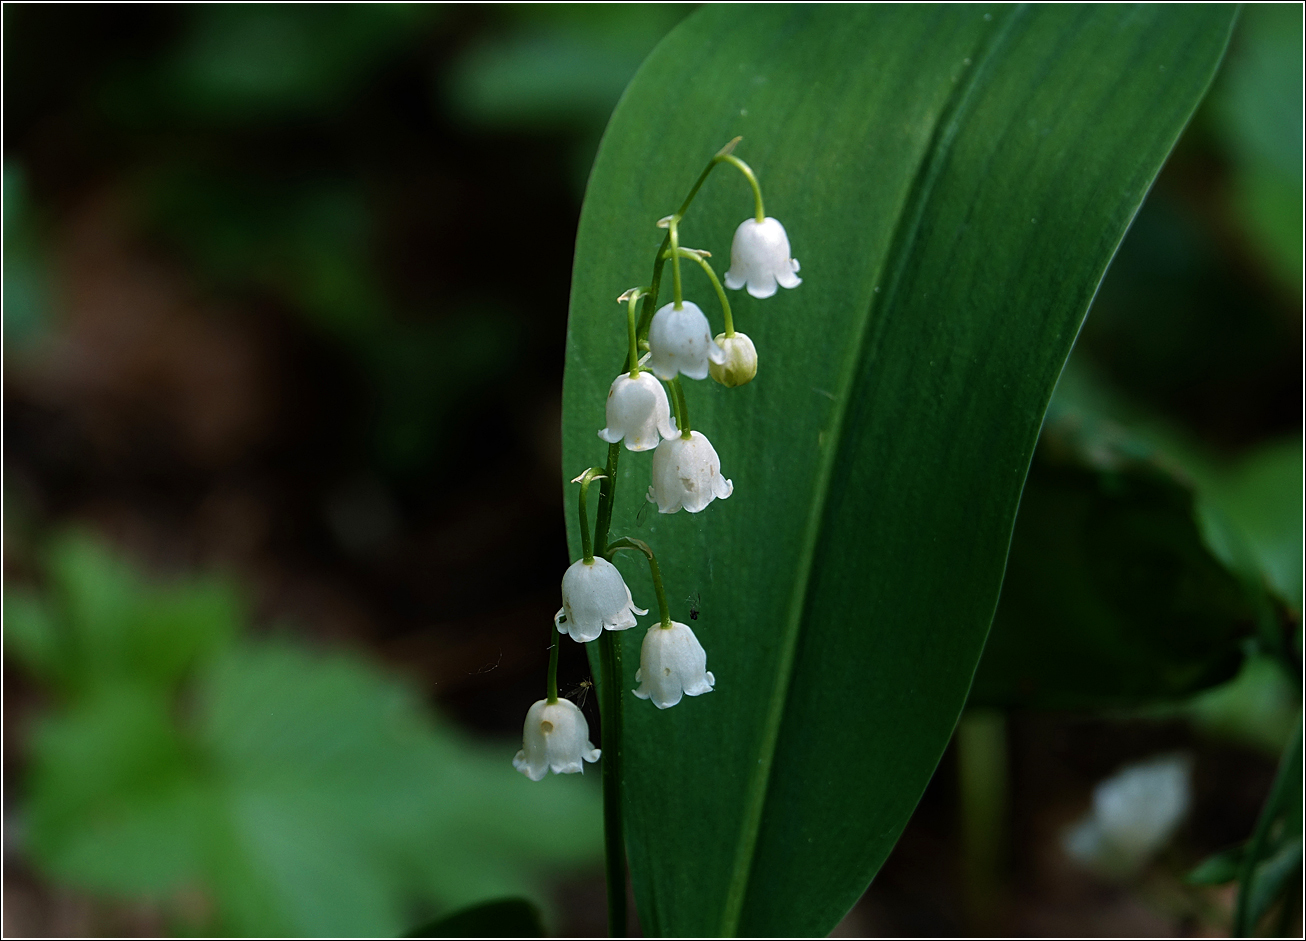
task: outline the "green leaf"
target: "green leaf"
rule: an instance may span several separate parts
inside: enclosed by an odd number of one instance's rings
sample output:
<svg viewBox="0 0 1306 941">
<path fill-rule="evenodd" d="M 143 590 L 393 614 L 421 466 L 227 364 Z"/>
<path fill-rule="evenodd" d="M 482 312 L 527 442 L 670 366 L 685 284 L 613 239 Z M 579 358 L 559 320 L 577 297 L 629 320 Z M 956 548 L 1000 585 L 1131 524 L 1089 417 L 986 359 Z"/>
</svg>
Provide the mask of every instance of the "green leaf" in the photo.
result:
<svg viewBox="0 0 1306 941">
<path fill-rule="evenodd" d="M 971 692 L 970 703 L 1028 708 L 1100 708 L 1182 698 L 1233 678 L 1242 660 L 1241 639 L 1253 632 L 1255 607 L 1240 583 L 1207 551 L 1194 518 L 1192 491 L 1158 466 L 1134 460 L 1116 460 L 1110 469 L 1087 468 L 1061 441 L 1055 430 L 1046 428 L 1022 496 L 998 609 Z"/>
<path fill-rule="evenodd" d="M 15 657 L 36 675 L 46 679 L 58 678 L 63 659 L 62 640 L 55 618 L 47 605 L 31 592 L 11 588 L 5 592 L 3 600 L 4 649 L 6 654 Z"/>
<path fill-rule="evenodd" d="M 67 620 L 67 642 L 58 644 L 59 675 L 69 677 L 74 688 L 84 688 L 108 681 L 139 683 L 165 688 L 174 687 L 196 663 L 228 644 L 236 632 L 241 610 L 231 588 L 217 580 L 193 580 L 182 585 L 148 586 L 130 566 L 84 532 L 68 531 L 55 538 L 49 550 L 48 569 L 52 575 L 56 597 Z"/>
<path fill-rule="evenodd" d="M 1211 499 L 1225 517 L 1238 527 L 1261 575 L 1273 592 L 1300 612 L 1303 604 L 1302 573 L 1302 440 L 1292 439 L 1264 445 L 1244 457 L 1211 488 Z"/>
<path fill-rule="evenodd" d="M 63 646 L 44 641 L 42 621 L 56 617 L 83 646 L 76 683 L 68 683 L 68 701 L 40 719 L 32 739 L 25 807 L 27 848 L 45 873 L 65 883 L 114 896 L 167 902 L 178 890 L 199 890 L 212 902 L 214 922 L 188 928 L 250 936 L 387 936 L 400 934 L 416 912 L 437 914 L 486 899 L 525 896 L 541 902 L 540 876 L 595 862 L 602 838 L 597 780 L 529 781 L 511 767 L 512 743 L 476 747 L 427 716 L 406 688 L 347 656 L 315 656 L 287 643 L 236 643 L 237 614 L 224 590 L 200 579 L 159 587 L 145 582 L 134 568 L 85 536 L 67 535 L 50 555 L 47 576 L 58 590 L 52 598 L 6 597 L 6 617 L 17 614 L 21 648 L 62 665 L 70 660 Z"/>
<path fill-rule="evenodd" d="M 1158 169 L 1208 84 L 1228 37 L 1232 7 L 772 7 L 719 5 L 698 10 L 653 52 L 617 107 L 593 169 L 578 232 L 564 391 L 564 480 L 601 460 L 605 397 L 626 350 L 619 293 L 646 280 L 661 234 L 652 224 L 678 206 L 706 159 L 735 134 L 765 188 L 767 210 L 786 225 L 805 282 L 765 302 L 737 295 L 735 324 L 756 342 L 762 367 L 753 383 L 731 391 L 703 382 L 686 389 L 694 427 L 710 437 L 736 490 L 698 515 L 640 513 L 649 479 L 648 455 L 624 454 L 619 469 L 613 535 L 638 535 L 657 550 L 678 620 L 696 595 L 700 614 L 694 625 L 718 682 L 714 692 L 662 712 L 629 697 L 624 715 L 628 849 L 642 926 L 653 934 L 825 934 L 858 897 L 892 848 L 946 745 L 965 699 L 998 597 L 1016 507 L 1046 404 L 1100 277 Z M 746 184 L 727 166 L 707 182 L 681 228 L 682 243 L 728 258 L 733 228 L 753 210 Z M 642 631 L 623 634 L 623 691 L 632 688 Z M 647 577 L 633 559 L 619 561 L 638 602 L 652 603 Z M 710 311 L 710 288 L 697 272 L 686 271 L 686 293 Z"/>
<path fill-rule="evenodd" d="M 1246 847 L 1241 845 L 1235 848 L 1208 858 L 1191 871 L 1185 878 L 1186 883 L 1197 885 L 1222 885 L 1238 878 Z"/>
<path fill-rule="evenodd" d="M 407 937 L 544 937 L 545 933 L 538 907 L 524 899 L 510 898 L 483 903 L 463 909 L 411 932 Z"/>
<path fill-rule="evenodd" d="M 286 645 L 240 648 L 217 664 L 204 687 L 205 713 L 199 738 L 215 766 L 223 800 L 223 833 L 214 877 L 228 932 L 247 935 L 270 931 L 295 935 L 398 935 L 405 929 L 405 902 L 413 898 L 441 911 L 504 895 L 539 896 L 532 870 L 543 863 L 556 867 L 593 861 L 601 834 L 596 791 L 578 779 L 531 783 L 512 769 L 504 747 L 482 753 L 424 718 L 405 690 L 344 657 L 313 657 Z"/>
</svg>

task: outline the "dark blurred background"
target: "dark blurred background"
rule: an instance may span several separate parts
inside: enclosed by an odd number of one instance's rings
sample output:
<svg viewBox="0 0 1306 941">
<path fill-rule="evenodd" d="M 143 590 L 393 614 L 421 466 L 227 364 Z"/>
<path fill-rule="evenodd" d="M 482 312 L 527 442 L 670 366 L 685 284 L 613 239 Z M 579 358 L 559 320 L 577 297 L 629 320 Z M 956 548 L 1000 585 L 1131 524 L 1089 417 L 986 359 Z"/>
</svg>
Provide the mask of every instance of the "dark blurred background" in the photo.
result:
<svg viewBox="0 0 1306 941">
<path fill-rule="evenodd" d="M 617 97 L 655 42 L 690 11 L 689 6 L 4 5 L 5 934 L 119 934 L 227 930 L 314 933 L 298 914 L 316 889 L 295 888 L 291 861 L 239 879 L 220 875 L 273 853 L 233 848 L 206 836 L 179 850 L 178 885 L 143 861 L 138 878 L 114 841 L 149 801 L 130 789 L 148 764 L 72 796 L 69 783 L 100 766 L 86 740 L 147 735 L 136 727 L 94 732 L 108 690 L 146 690 L 180 782 L 178 793 L 215 794 L 212 763 L 224 782 L 248 780 L 251 751 L 228 743 L 213 703 L 302 682 L 336 704 L 326 671 L 351 676 L 359 711 L 409 688 L 414 698 L 399 709 L 431 752 L 429 768 L 359 750 L 344 764 L 393 761 L 411 783 L 384 800 L 440 803 L 439 789 L 422 794 L 422 775 L 449 773 L 471 790 L 515 786 L 507 776 L 526 706 L 542 695 L 550 622 L 567 558 L 559 487 L 559 407 L 575 222 L 595 147 Z M 1295 442 L 1300 475 L 1301 396 L 1301 12 L 1298 5 L 1245 9 L 1226 66 L 1133 226 L 1093 307 L 1071 365 L 1211 462 L 1234 461 L 1268 443 Z M 1244 682 L 1235 705 L 1172 710 L 1166 714 L 1011 713 L 1005 730 L 1010 754 L 1009 930 L 1037 934 L 1199 934 L 1227 931 L 1229 888 L 1184 885 L 1181 867 L 1246 838 L 1299 703 L 1299 680 L 1277 667 Z M 381 817 L 346 834 L 311 822 L 285 831 L 289 843 L 330 831 L 330 846 L 368 848 L 391 862 L 351 864 L 377 887 L 357 916 L 373 934 L 484 896 L 525 891 L 563 934 L 604 930 L 594 775 L 561 781 L 581 794 L 546 839 L 512 841 L 543 803 L 508 821 L 501 802 L 459 811 L 457 834 L 433 816 L 427 837 L 497 861 L 465 886 L 444 870 L 408 886 L 393 868 L 444 845 L 396 838 Z M 1125 763 L 1179 749 L 1193 758 L 1194 805 L 1170 857 L 1126 881 L 1076 866 L 1057 834 L 1087 807 L 1093 786 Z M 901 845 L 841 930 L 847 933 L 958 934 L 974 926 L 960 881 L 957 769 L 951 748 Z M 130 613 L 105 628 L 94 614 L 97 597 L 129 598 L 122 611 L 166 611 L 160 631 L 196 639 L 171 664 L 147 668 L 124 652 L 119 671 L 87 651 L 135 647 Z M 575 689 L 589 674 L 582 650 L 563 645 L 563 689 Z M 314 713 L 280 731 L 295 741 L 322 733 Z M 176 714 L 173 697 L 198 687 L 200 719 Z M 1300 623 L 1300 543 L 1293 617 Z"/>
</svg>

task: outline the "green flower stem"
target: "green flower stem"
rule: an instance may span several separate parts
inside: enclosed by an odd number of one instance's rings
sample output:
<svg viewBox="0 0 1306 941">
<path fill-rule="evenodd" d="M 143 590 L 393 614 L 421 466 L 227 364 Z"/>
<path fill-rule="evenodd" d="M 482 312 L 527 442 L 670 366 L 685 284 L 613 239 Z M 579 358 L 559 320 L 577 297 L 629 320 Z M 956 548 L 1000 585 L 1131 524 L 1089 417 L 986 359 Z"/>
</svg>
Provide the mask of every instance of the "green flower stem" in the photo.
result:
<svg viewBox="0 0 1306 941">
<path fill-rule="evenodd" d="M 675 393 L 675 388 L 671 382 L 666 382 L 669 393 L 669 400 L 673 419 L 677 428 L 683 427 L 683 419 L 680 408 L 680 402 Z"/>
<path fill-rule="evenodd" d="M 601 771 L 604 811 L 605 872 L 607 895 L 609 936 L 625 937 L 627 933 L 626 863 L 622 809 L 623 719 L 622 715 L 624 683 L 621 664 L 621 633 L 604 630 L 600 640 L 600 694 L 602 758 Z"/>
<path fill-rule="evenodd" d="M 623 745 L 622 716 L 624 680 L 621 665 L 620 634 L 604 630 L 599 641 L 599 699 L 601 726 L 602 760 L 601 774 L 604 811 L 605 871 L 610 937 L 626 937 L 626 862 L 621 790 Z M 609 444 L 607 464 L 602 478 L 595 536 L 597 554 L 607 559 L 607 541 L 615 499 L 616 477 L 622 444 Z"/>
<path fill-rule="evenodd" d="M 602 774 L 604 809 L 605 855 L 609 932 L 612 937 L 624 937 L 626 933 L 626 864 L 622 807 L 622 693 L 624 681 L 620 662 L 620 636 L 614 632 L 604 631 L 600 639 L 600 700 L 603 758 Z M 624 372 L 635 372 L 638 361 L 638 342 L 646 337 L 657 305 L 665 262 L 664 254 L 671 246 L 675 229 L 670 228 L 658 250 L 649 289 L 643 296 L 643 307 L 636 325 Z M 603 474 L 593 544 L 598 554 L 606 558 L 609 553 L 608 538 L 615 501 L 616 477 L 621 447 L 619 443 L 609 445 L 607 464 Z M 618 540 L 614 545 L 627 542 L 647 555 L 659 603 L 663 627 L 671 627 L 670 614 L 656 561 L 647 546 L 632 540 Z M 683 218 L 696 194 L 721 159 L 729 155 L 741 138 L 735 138 L 710 160 L 690 190 L 676 215 L 677 219 Z M 582 543 L 588 557 L 591 543 L 584 512 L 584 491 L 582 487 L 581 506 Z M 673 265 L 676 302 L 681 303 L 678 262 Z M 556 695 L 556 676 L 551 669 L 552 694 Z M 631 298 L 628 316 L 633 318 L 634 304 L 638 298 Z M 557 633 L 555 628 L 554 659 L 557 651 Z M 678 404 L 683 407 L 683 392 L 679 393 Z"/>
<path fill-rule="evenodd" d="M 595 554 L 606 557 L 606 546 L 615 499 L 616 475 L 621 449 L 621 443 L 611 443 L 608 448 L 608 460 L 602 479 L 595 531 Z"/>
<path fill-rule="evenodd" d="M 655 263 L 649 291 L 644 300 L 644 304 L 637 330 L 638 337 L 642 339 L 646 337 L 652 317 L 657 308 L 663 268 L 666 260 L 664 256 L 670 246 L 670 232 L 661 244 L 655 257 Z M 697 193 L 710 174 L 725 157 L 729 156 L 742 138 L 738 136 L 729 142 L 716 154 L 711 158 L 689 191 L 676 214 L 679 219 L 684 217 Z"/>
<path fill-rule="evenodd" d="M 687 439 L 691 438 L 691 432 L 686 401 L 684 395 L 682 386 L 677 375 L 670 382 L 676 400 L 678 404 L 677 415 L 677 424 L 682 438 Z"/>
<path fill-rule="evenodd" d="M 637 340 L 636 318 L 635 309 L 640 297 L 647 293 L 644 288 L 637 288 L 628 293 L 628 324 L 629 346 L 627 372 L 630 379 L 636 379 L 640 370 L 638 364 L 639 358 Z"/>
<path fill-rule="evenodd" d="M 725 324 L 725 337 L 731 337 L 735 335 L 731 310 L 727 295 L 715 272 L 702 253 L 682 247 L 677 250 L 680 256 L 694 260 L 703 268 L 711 281 L 719 299 L 723 312 Z"/>
<path fill-rule="evenodd" d="M 1239 876 L 1239 884 L 1234 916 L 1232 934 L 1236 937 L 1246 937 L 1255 933 L 1250 904 L 1254 888 L 1256 865 L 1261 862 L 1272 823 L 1284 812 L 1288 802 L 1301 800 L 1300 792 L 1293 793 L 1294 786 L 1300 787 L 1303 741 L 1302 720 L 1299 715 L 1298 726 L 1282 757 L 1271 791 L 1264 804 L 1245 852 Z"/>
<path fill-rule="evenodd" d="M 760 187 L 754 173 L 746 163 L 732 154 L 727 153 L 719 155 L 713 159 L 729 163 L 739 169 L 745 176 L 753 189 L 755 204 L 756 221 L 761 224 L 765 219 L 765 215 Z"/>
<path fill-rule="evenodd" d="M 559 656 L 560 634 L 555 621 L 552 631 L 552 644 L 550 650 L 550 658 L 547 679 L 547 703 L 551 705 L 556 704 L 558 700 L 557 670 Z"/>
<path fill-rule="evenodd" d="M 672 624 L 660 570 L 655 555 L 649 546 L 641 540 L 629 537 L 622 537 L 610 543 L 608 549 L 608 556 L 619 550 L 628 550 L 641 552 L 645 555 L 648 561 L 658 603 L 662 628 L 670 628 Z"/>
<path fill-rule="evenodd" d="M 578 505 L 579 524 L 581 531 L 583 558 L 584 565 L 593 565 L 594 555 L 587 514 L 587 490 L 592 481 L 603 477 L 603 468 L 590 467 L 572 482 L 581 484 Z"/>
<path fill-rule="evenodd" d="M 679 246 L 678 227 L 679 219 L 675 216 L 671 216 L 669 223 L 669 235 L 673 275 L 673 297 L 675 310 L 680 310 L 683 305 L 681 273 L 679 261 L 680 255 Z"/>
</svg>

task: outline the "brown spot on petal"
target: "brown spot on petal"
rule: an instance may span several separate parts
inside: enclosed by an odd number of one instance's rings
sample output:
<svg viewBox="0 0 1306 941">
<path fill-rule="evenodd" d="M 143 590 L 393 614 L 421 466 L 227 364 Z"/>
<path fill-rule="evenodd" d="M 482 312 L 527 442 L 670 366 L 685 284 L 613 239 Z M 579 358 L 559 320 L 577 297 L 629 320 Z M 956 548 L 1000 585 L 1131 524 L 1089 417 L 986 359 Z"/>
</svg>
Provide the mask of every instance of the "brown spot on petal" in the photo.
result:
<svg viewBox="0 0 1306 941">
<path fill-rule="evenodd" d="M 553 723 L 547 720 L 542 721 L 540 726 L 543 733 L 547 734 L 553 731 L 554 727 Z"/>
</svg>

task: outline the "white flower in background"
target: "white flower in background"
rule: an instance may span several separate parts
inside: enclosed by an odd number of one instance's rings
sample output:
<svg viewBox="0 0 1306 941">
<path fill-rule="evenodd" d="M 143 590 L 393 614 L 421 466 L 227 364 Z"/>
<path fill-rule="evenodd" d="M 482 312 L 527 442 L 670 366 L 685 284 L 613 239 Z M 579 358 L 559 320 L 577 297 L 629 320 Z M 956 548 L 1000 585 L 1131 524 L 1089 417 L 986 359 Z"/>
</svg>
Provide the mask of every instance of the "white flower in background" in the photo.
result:
<svg viewBox="0 0 1306 941">
<path fill-rule="evenodd" d="M 738 332 L 728 338 L 724 333 L 717 336 L 714 341 L 725 351 L 726 358 L 723 364 L 711 363 L 710 372 L 713 379 L 728 387 L 737 387 L 750 381 L 755 377 L 757 370 L 757 354 L 754 344 L 747 335 Z"/>
<path fill-rule="evenodd" d="M 647 500 L 658 503 L 659 513 L 674 513 L 683 508 L 692 513 L 698 513 L 714 500 L 727 498 L 733 493 L 733 482 L 722 477 L 719 457 L 708 439 L 698 431 L 691 431 L 691 437 L 686 439 L 678 435 L 664 440 L 654 452 L 651 484 Z"/>
<path fill-rule="evenodd" d="M 545 700 L 536 701 L 528 711 L 523 730 L 523 746 L 513 759 L 513 767 L 535 782 L 543 779 L 549 770 L 559 774 L 583 772 L 582 760 L 595 763 L 602 752 L 590 742 L 587 722 L 580 708 L 566 698 L 550 704 Z"/>
<path fill-rule="evenodd" d="M 563 605 L 555 616 L 555 624 L 560 633 L 570 635 L 576 642 L 588 642 L 597 639 L 605 628 L 609 630 L 623 630 L 637 625 L 635 615 L 645 615 L 648 611 L 635 606 L 630 592 L 617 568 L 601 557 L 596 557 L 587 565 L 582 558 L 567 569 L 562 582 Z"/>
<path fill-rule="evenodd" d="M 651 357 L 649 363 L 651 369 L 659 378 L 669 381 L 679 372 L 690 378 L 702 380 L 708 376 L 710 363 L 725 363 L 725 352 L 713 341 L 707 318 L 696 304 L 685 300 L 678 311 L 673 303 L 660 308 L 655 314 L 649 327 L 648 342 Z"/>
<path fill-rule="evenodd" d="M 598 432 L 598 437 L 611 444 L 624 440 L 627 449 L 633 451 L 649 450 L 657 447 L 660 437 L 670 437 L 675 433 L 671 422 L 669 402 L 664 388 L 651 372 L 642 371 L 632 380 L 627 372 L 616 378 L 611 385 L 606 404 L 607 427 Z"/>
<path fill-rule="evenodd" d="M 790 257 L 790 244 L 783 224 L 771 217 L 766 217 L 761 223 L 751 218 L 738 225 L 733 239 L 731 253 L 731 266 L 724 276 L 725 285 L 734 291 L 747 285 L 748 293 L 757 298 L 771 297 L 777 290 L 777 283 L 786 288 L 795 288 L 803 280 L 796 275 L 800 267 L 798 262 Z"/>
<path fill-rule="evenodd" d="M 1091 812 L 1063 836 L 1063 845 L 1067 853 L 1081 863 L 1104 874 L 1120 877 L 1127 876 L 1141 868 L 1170 838 L 1187 813 L 1190 803 L 1191 761 L 1184 756 L 1168 755 L 1128 766 L 1098 784 L 1094 789 Z"/>
<path fill-rule="evenodd" d="M 669 708 L 680 702 L 683 695 L 696 696 L 712 691 L 715 681 L 714 675 L 706 670 L 706 652 L 691 629 L 685 624 L 673 621 L 668 629 L 658 625 L 649 629 L 642 644 L 640 665 L 635 678 L 640 685 L 634 692 L 640 699 L 651 699 L 659 709 Z"/>
</svg>

